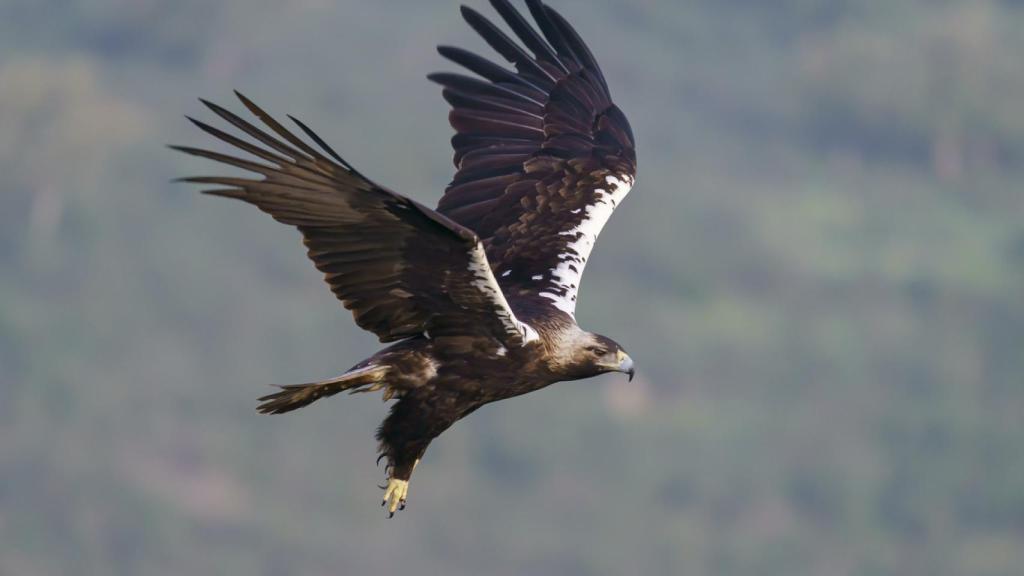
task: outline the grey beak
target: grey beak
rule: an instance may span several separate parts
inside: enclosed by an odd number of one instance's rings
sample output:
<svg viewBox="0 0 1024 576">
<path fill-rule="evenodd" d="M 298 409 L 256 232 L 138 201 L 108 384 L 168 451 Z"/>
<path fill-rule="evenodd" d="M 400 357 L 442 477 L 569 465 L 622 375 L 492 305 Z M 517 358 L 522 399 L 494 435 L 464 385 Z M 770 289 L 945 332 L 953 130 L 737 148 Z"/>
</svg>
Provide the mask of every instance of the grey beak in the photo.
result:
<svg viewBox="0 0 1024 576">
<path fill-rule="evenodd" d="M 630 383 L 635 375 L 635 369 L 633 360 L 627 355 L 626 354 L 620 363 L 618 370 L 628 375 Z"/>
</svg>

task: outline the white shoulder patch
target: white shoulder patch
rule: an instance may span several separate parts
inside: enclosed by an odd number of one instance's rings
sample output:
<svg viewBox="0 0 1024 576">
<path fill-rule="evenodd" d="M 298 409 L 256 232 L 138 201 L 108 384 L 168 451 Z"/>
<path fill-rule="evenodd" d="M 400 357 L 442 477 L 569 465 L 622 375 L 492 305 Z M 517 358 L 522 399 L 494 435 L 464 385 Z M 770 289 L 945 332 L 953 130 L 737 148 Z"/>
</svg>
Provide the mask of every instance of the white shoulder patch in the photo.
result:
<svg viewBox="0 0 1024 576">
<path fill-rule="evenodd" d="M 564 290 L 564 296 L 545 291 L 538 294 L 553 301 L 554 306 L 570 315 L 574 315 L 579 286 L 585 265 L 598 236 L 614 210 L 628 194 L 634 183 L 634 177 L 626 175 L 621 178 L 614 176 L 606 176 L 607 189 L 596 189 L 595 194 L 595 202 L 585 207 L 584 218 L 575 228 L 560 232 L 561 235 L 571 236 L 575 239 L 566 245 L 567 251 L 559 256 L 559 264 L 551 270 L 554 283 Z"/>
<path fill-rule="evenodd" d="M 482 244 L 478 241 L 472 251 L 468 268 L 473 277 L 472 284 L 474 288 L 485 294 L 494 305 L 496 314 L 509 335 L 517 334 L 522 339 L 524 344 L 538 339 L 539 335 L 532 327 L 518 320 L 511 309 L 504 294 L 497 281 L 489 264 Z"/>
</svg>

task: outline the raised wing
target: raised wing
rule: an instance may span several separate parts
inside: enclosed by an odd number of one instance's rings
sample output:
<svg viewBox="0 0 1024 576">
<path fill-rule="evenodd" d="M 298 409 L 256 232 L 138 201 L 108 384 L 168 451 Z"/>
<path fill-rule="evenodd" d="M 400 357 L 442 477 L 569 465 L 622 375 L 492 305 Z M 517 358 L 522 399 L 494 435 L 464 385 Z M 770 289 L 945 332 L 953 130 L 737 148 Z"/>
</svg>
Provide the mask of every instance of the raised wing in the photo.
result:
<svg viewBox="0 0 1024 576">
<path fill-rule="evenodd" d="M 429 78 L 443 86 L 443 97 L 453 106 L 449 118 L 457 133 L 452 139 L 457 172 L 439 204 L 438 211 L 476 232 L 483 239 L 487 255 L 505 293 L 514 303 L 521 299 L 537 300 L 573 315 L 582 272 L 598 233 L 633 184 L 636 164 L 633 133 L 623 113 L 612 103 L 604 77 L 590 51 L 564 18 L 538 0 L 527 0 L 527 5 L 543 37 L 505 0 L 490 2 L 525 47 L 521 47 L 487 19 L 468 7 L 461 8 L 465 19 L 515 70 L 506 69 L 466 50 L 441 46 L 438 52 L 482 78 L 449 73 L 432 74 Z"/>
<path fill-rule="evenodd" d="M 320 147 L 319 151 L 293 134 L 239 93 L 244 105 L 280 138 L 277 138 L 220 106 L 203 101 L 217 115 L 257 141 L 258 145 L 190 118 L 200 129 L 267 163 L 257 162 L 197 148 L 181 147 L 172 148 L 263 175 L 259 180 L 234 177 L 191 177 L 182 180 L 219 186 L 204 192 L 250 202 L 279 221 L 299 228 L 311 259 L 325 277 L 335 295 L 353 312 L 357 325 L 376 334 L 383 343 L 426 333 L 431 336 L 485 334 L 516 346 L 537 337 L 532 329 L 515 318 L 490 269 L 477 234 L 417 202 L 376 185 L 357 172 L 302 123 L 291 118 Z"/>
</svg>

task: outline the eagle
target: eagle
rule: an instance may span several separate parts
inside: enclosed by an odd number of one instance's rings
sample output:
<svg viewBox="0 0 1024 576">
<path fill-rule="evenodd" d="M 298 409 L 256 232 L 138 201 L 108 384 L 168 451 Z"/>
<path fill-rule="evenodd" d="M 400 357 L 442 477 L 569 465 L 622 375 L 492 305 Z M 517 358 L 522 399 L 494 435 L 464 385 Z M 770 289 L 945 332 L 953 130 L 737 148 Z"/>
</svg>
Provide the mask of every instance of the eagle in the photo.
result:
<svg viewBox="0 0 1024 576">
<path fill-rule="evenodd" d="M 260 398 L 260 413 L 281 414 L 341 392 L 381 392 L 385 400 L 396 399 L 376 435 L 387 476 L 382 504 L 390 517 L 406 505 L 410 477 L 434 438 L 485 404 L 531 392 L 555 383 L 620 371 L 633 378 L 634 362 L 615 340 L 581 329 L 574 316 L 581 277 L 599 232 L 634 184 L 636 165 L 634 136 L 625 115 L 612 101 L 605 78 L 592 53 L 567 20 L 540 0 L 525 0 L 535 27 L 507 0 L 489 0 L 514 37 L 471 7 L 461 7 L 463 19 L 510 65 L 500 65 L 465 49 L 440 45 L 439 54 L 472 74 L 442 72 L 428 75 L 450 105 L 455 174 L 435 210 L 372 181 L 349 164 L 304 123 L 289 115 L 302 138 L 237 91 L 237 97 L 258 123 L 201 98 L 201 103 L 234 129 L 230 132 L 188 117 L 202 131 L 246 154 L 241 156 L 192 147 L 171 146 L 179 151 L 242 169 L 257 177 L 197 176 L 179 180 L 205 185 L 204 193 L 245 201 L 300 231 L 311 259 L 358 326 L 375 334 L 386 347 L 339 376 L 319 382 L 280 386 L 277 392 Z"/>
</svg>

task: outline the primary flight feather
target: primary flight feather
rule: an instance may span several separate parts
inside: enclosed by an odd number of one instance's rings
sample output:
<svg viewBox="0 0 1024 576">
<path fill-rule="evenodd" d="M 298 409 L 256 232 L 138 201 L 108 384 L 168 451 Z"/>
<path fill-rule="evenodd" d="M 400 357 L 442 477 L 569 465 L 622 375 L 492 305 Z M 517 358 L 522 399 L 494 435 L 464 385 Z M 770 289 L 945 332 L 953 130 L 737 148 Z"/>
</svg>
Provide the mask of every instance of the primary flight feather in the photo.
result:
<svg viewBox="0 0 1024 576">
<path fill-rule="evenodd" d="M 244 200 L 301 232 L 312 261 L 358 324 L 390 345 L 338 377 L 321 382 L 283 386 L 279 392 L 261 398 L 260 412 L 282 414 L 339 392 L 382 391 L 385 399 L 397 398 L 377 434 L 388 475 L 383 502 L 391 516 L 405 505 L 410 476 L 431 441 L 458 420 L 487 403 L 537 390 L 553 383 L 617 371 L 633 375 L 633 362 L 614 340 L 582 330 L 575 321 L 575 305 L 583 271 L 599 232 L 633 185 L 636 169 L 634 136 L 624 115 L 612 102 L 605 79 L 592 53 L 564 18 L 539 0 L 525 1 L 539 32 L 506 0 L 490 0 L 518 42 L 481 14 L 464 5 L 461 15 L 513 68 L 509 69 L 461 48 L 441 46 L 438 53 L 476 76 L 440 72 L 430 76 L 450 104 L 456 173 L 435 210 L 372 182 L 347 163 L 303 123 L 291 118 L 312 145 L 278 122 L 240 93 L 238 97 L 262 127 L 208 101 L 202 103 L 249 140 L 191 118 L 201 130 L 252 156 L 251 160 L 193 147 L 173 148 L 255 173 L 261 178 L 202 176 L 182 180 L 214 186 L 205 193 Z"/>
</svg>

